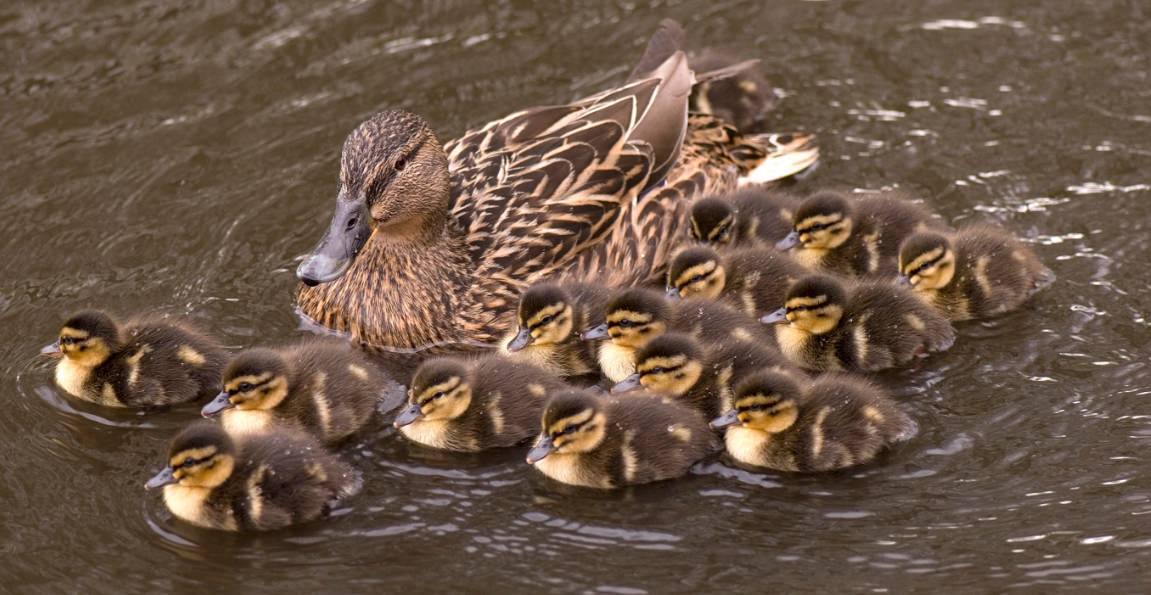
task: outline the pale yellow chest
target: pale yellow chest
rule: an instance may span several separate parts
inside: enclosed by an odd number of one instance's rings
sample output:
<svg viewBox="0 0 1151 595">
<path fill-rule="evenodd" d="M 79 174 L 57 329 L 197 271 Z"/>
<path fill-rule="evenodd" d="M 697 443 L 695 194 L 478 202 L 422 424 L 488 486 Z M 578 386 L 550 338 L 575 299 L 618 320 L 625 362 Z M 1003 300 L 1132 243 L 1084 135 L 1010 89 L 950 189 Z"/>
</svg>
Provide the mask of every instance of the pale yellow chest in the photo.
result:
<svg viewBox="0 0 1151 595">
<path fill-rule="evenodd" d="M 828 251 L 823 249 L 807 248 L 800 247 L 793 251 L 792 255 L 795 260 L 804 266 L 810 269 L 819 269 Z"/>
<path fill-rule="evenodd" d="M 777 325 L 776 330 L 777 342 L 782 353 L 786 357 L 791 361 L 802 366 L 806 363 L 805 350 L 806 345 L 811 339 L 811 335 L 803 330 L 794 327 L 790 325 Z"/>
<path fill-rule="evenodd" d="M 174 516 L 188 522 L 202 527 L 213 528 L 221 528 L 232 531 L 237 530 L 236 521 L 229 510 L 225 518 L 223 527 L 217 527 L 213 524 L 210 513 L 207 507 L 207 501 L 211 493 L 210 489 L 186 487 L 175 485 L 170 485 L 165 487 L 163 492 L 165 504 Z"/>
<path fill-rule="evenodd" d="M 232 409 L 224 412 L 221 417 L 221 422 L 226 432 L 233 436 L 240 436 L 267 432 L 277 423 L 274 417 L 270 412 L 257 410 L 245 411 Z"/>
<path fill-rule="evenodd" d="M 766 433 L 741 427 L 731 427 L 726 430 L 725 437 L 725 445 L 728 452 L 732 457 L 741 462 L 752 465 L 765 466 L 764 455 L 764 449 L 769 445 L 770 436 Z"/>
<path fill-rule="evenodd" d="M 618 382 L 635 372 L 635 350 L 630 348 L 617 345 L 611 342 L 605 342 L 599 347 L 598 358 L 601 369 L 604 375 L 613 382 Z"/>
<path fill-rule="evenodd" d="M 535 463 L 536 469 L 553 479 L 562 483 L 573 485 L 597 488 L 607 488 L 611 487 L 607 478 L 597 478 L 580 464 L 581 456 L 574 454 L 553 454 Z"/>
<path fill-rule="evenodd" d="M 459 445 L 455 445 L 451 437 L 450 422 L 442 420 L 428 421 L 418 420 L 410 424 L 402 427 L 400 431 L 404 436 L 413 441 L 430 447 L 444 449 L 458 449 Z"/>
<path fill-rule="evenodd" d="M 91 373 L 91 368 L 83 367 L 75 364 L 66 358 L 59 361 L 55 369 L 55 382 L 64 391 L 78 398 L 87 398 L 84 393 L 84 385 Z"/>
</svg>

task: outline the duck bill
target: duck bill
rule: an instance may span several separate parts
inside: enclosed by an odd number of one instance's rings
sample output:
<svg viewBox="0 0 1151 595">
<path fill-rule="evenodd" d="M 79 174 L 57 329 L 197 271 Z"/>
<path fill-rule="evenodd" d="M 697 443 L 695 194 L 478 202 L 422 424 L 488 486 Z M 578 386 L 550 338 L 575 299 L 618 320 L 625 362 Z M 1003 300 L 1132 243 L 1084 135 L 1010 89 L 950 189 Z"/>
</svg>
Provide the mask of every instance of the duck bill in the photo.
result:
<svg viewBox="0 0 1151 595">
<path fill-rule="evenodd" d="M 56 341 L 43 347 L 39 351 L 40 355 L 50 357 L 57 360 L 63 356 L 59 340 Z"/>
<path fill-rule="evenodd" d="M 789 322 L 787 318 L 787 310 L 785 306 L 763 316 L 759 319 L 761 323 L 770 325 L 779 324 L 786 324 Z"/>
<path fill-rule="evenodd" d="M 521 327 L 515 336 L 507 345 L 507 351 L 512 352 L 517 352 L 529 346 L 532 342 L 533 338 L 529 330 Z"/>
<path fill-rule="evenodd" d="M 609 338 L 608 323 L 603 323 L 586 329 L 580 333 L 580 339 L 586 341 L 604 339 Z"/>
<path fill-rule="evenodd" d="M 610 392 L 614 394 L 624 393 L 641 388 L 640 373 L 633 373 L 617 383 L 611 388 Z"/>
<path fill-rule="evenodd" d="M 144 488 L 150 490 L 177 483 L 178 479 L 174 477 L 173 468 L 167 467 L 158 473 L 146 482 Z"/>
<path fill-rule="evenodd" d="M 296 274 L 300 281 L 309 286 L 334 281 L 344 274 L 371 235 L 372 230 L 370 213 L 364 201 L 349 200 L 342 194 L 337 200 L 336 209 L 327 232 L 317 245 L 298 267 Z"/>
<path fill-rule="evenodd" d="M 738 414 L 734 409 L 710 421 L 709 426 L 713 429 L 722 429 L 739 423 Z"/>
<path fill-rule="evenodd" d="M 547 435 L 541 435 L 537 441 L 529 452 L 526 458 L 526 462 L 533 465 L 551 454 L 554 450 L 554 444 L 552 438 Z"/>
<path fill-rule="evenodd" d="M 665 288 L 665 294 L 667 298 L 674 300 L 679 300 L 681 297 L 679 290 L 673 286 L 669 286 Z"/>
<path fill-rule="evenodd" d="M 779 250 L 789 250 L 797 246 L 800 242 L 799 233 L 794 231 L 793 231 L 776 243 L 775 247 Z"/>
<path fill-rule="evenodd" d="M 201 410 L 201 415 L 206 418 L 211 417 L 235 406 L 230 400 L 227 392 L 221 392 L 211 401 L 205 405 Z"/>
<path fill-rule="evenodd" d="M 418 404 L 411 404 L 398 413 L 393 423 L 394 427 L 399 428 L 409 425 L 419 419 L 422 415 L 422 410 Z"/>
</svg>

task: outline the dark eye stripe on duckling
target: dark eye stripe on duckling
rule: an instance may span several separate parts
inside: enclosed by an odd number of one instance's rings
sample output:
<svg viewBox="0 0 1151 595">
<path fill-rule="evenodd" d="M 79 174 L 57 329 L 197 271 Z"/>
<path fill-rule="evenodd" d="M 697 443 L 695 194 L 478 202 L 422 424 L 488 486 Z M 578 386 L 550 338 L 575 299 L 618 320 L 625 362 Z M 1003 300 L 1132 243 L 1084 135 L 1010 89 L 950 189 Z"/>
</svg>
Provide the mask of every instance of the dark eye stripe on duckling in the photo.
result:
<svg viewBox="0 0 1151 595">
<path fill-rule="evenodd" d="M 641 367 L 637 370 L 641 376 L 655 374 L 673 373 L 681 369 L 687 364 L 688 360 L 687 356 L 679 355 L 680 356 L 651 358 L 642 362 Z"/>
<path fill-rule="evenodd" d="M 775 411 L 783 400 L 777 397 L 756 397 L 751 399 L 743 399 L 736 403 L 736 410 L 740 413 L 755 411 Z"/>
<path fill-rule="evenodd" d="M 649 324 L 652 320 L 651 316 L 628 310 L 622 310 L 611 313 L 606 321 L 609 328 L 616 328 L 620 327 L 627 328 Z"/>
<path fill-rule="evenodd" d="M 185 468 L 198 465 L 208 461 L 217 455 L 217 448 L 210 446 L 203 447 L 182 451 L 170 460 L 170 464 L 173 469 L 181 468 Z"/>
<path fill-rule="evenodd" d="M 421 392 L 416 402 L 421 408 L 427 404 L 433 401 L 442 393 L 445 395 L 452 392 L 461 385 L 463 379 L 454 376 L 445 381 L 427 388 Z"/>
<path fill-rule="evenodd" d="M 708 235 L 708 240 L 713 241 L 726 232 L 733 221 L 733 215 L 728 215 L 715 226 Z"/>
<path fill-rule="evenodd" d="M 676 286 L 680 287 L 704 280 L 708 276 L 716 270 L 718 264 L 714 261 L 708 261 L 704 263 L 690 267 L 678 276 L 676 282 Z"/>
<path fill-rule="evenodd" d="M 230 395 L 234 395 L 240 392 L 247 392 L 241 391 L 240 387 L 246 384 L 252 385 L 246 390 L 253 390 L 261 387 L 269 383 L 275 377 L 270 373 L 256 375 L 247 375 L 235 378 L 228 382 L 225 386 L 225 391 Z"/>
<path fill-rule="evenodd" d="M 928 268 L 935 265 L 945 257 L 945 251 L 941 248 L 935 248 L 915 258 L 905 269 L 908 276 L 918 275 Z"/>
<path fill-rule="evenodd" d="M 823 216 L 817 216 L 808 218 L 796 225 L 795 230 L 799 233 L 809 233 L 831 228 L 845 221 L 841 215 L 825 215 Z"/>
<path fill-rule="evenodd" d="M 561 302 L 544 307 L 529 319 L 526 325 L 529 329 L 534 330 L 551 323 L 561 316 L 567 305 Z"/>
<path fill-rule="evenodd" d="M 548 430 L 548 434 L 554 438 L 568 435 L 576 432 L 588 425 L 592 420 L 594 416 L 594 410 L 588 409 L 575 415 L 560 419 L 549 426 Z"/>
<path fill-rule="evenodd" d="M 788 312 L 809 311 L 821 309 L 827 305 L 828 299 L 826 295 L 822 295 L 812 298 L 794 298 L 786 303 L 786 308 Z"/>
</svg>

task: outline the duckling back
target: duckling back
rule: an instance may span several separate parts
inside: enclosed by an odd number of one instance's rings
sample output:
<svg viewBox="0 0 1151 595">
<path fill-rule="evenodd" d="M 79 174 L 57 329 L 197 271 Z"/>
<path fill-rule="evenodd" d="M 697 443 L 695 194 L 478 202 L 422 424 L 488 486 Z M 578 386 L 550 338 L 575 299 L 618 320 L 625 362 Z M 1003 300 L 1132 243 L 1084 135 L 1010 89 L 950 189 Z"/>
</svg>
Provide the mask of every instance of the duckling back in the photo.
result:
<svg viewBox="0 0 1151 595">
<path fill-rule="evenodd" d="M 849 271 L 846 266 L 836 272 L 886 279 L 895 277 L 898 272 L 898 251 L 903 240 L 918 230 L 944 227 L 929 210 L 900 196 L 889 194 L 859 198 L 857 207 L 860 221 L 860 230 L 854 234 L 854 255 L 849 249 L 842 254 L 852 260 Z"/>
<path fill-rule="evenodd" d="M 609 407 L 608 419 L 616 421 L 621 432 L 610 435 L 615 440 L 612 444 L 615 456 L 612 464 L 613 485 L 640 484 L 677 478 L 686 474 L 692 465 L 717 450 L 720 446 L 703 417 L 691 409 L 674 401 L 650 395 L 634 395 L 627 398 L 620 398 Z"/>
<path fill-rule="evenodd" d="M 844 318 L 847 322 L 840 334 L 835 354 L 848 370 L 876 371 L 906 364 L 916 357 L 949 349 L 955 341 L 955 330 L 947 318 L 917 298 L 906 288 L 890 283 L 874 281 L 863 281 L 852 287 L 850 304 Z"/>
<path fill-rule="evenodd" d="M 726 255 L 726 266 L 729 270 L 727 284 L 724 290 L 723 299 L 733 306 L 752 316 L 758 316 L 775 310 L 782 304 L 790 284 L 799 278 L 810 273 L 810 270 L 783 252 L 770 247 L 737 249 Z"/>
<path fill-rule="evenodd" d="M 703 198 L 693 203 L 691 213 L 693 238 L 700 242 L 723 248 L 772 247 L 791 232 L 793 216 L 799 203 L 799 198 L 789 193 L 757 187 L 747 187 L 732 193 Z"/>
<path fill-rule="evenodd" d="M 142 320 L 130 323 L 124 327 L 125 342 L 104 364 L 96 368 L 87 382 L 87 394 L 99 395 L 99 402 L 106 405 L 130 407 L 166 406 L 204 399 L 216 392 L 227 355 L 219 343 L 196 330 L 188 324 L 163 321 Z"/>
<path fill-rule="evenodd" d="M 1034 252 L 1003 230 L 988 226 L 977 226 L 960 230 L 953 239 L 957 254 L 956 277 L 951 286 L 939 292 L 940 300 L 953 320 L 979 319 L 995 316 L 1015 309 L 1037 292 L 1054 282 L 1054 273 L 1039 261 Z"/>
</svg>

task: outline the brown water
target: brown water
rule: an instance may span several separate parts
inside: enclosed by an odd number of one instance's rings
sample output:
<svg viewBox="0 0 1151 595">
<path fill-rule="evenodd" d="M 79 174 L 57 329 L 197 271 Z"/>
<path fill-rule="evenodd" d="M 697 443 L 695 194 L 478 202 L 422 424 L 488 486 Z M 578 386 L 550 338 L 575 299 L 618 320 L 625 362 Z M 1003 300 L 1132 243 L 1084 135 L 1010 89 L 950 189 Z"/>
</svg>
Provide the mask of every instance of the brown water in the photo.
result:
<svg viewBox="0 0 1151 595">
<path fill-rule="evenodd" d="M 1115 591 L 1146 590 L 1151 570 L 1151 478 L 1144 449 L 1151 445 L 1151 372 L 1147 368 L 1151 183 L 1151 8 L 1140 2 L 1035 2 L 1031 0 L 672 2 L 641 9 L 628 2 L 378 2 L 366 1 L 16 2 L 0 4 L 0 362 L 0 583 L 4 590 L 135 592 L 245 585 L 245 591 L 496 589 L 625 593 L 818 588 L 857 591 L 925 589 L 939 584 L 970 591 L 1102 587 Z M 519 451 L 471 457 L 436 454 L 408 445 L 383 425 L 345 453 L 367 477 L 366 490 L 326 522 L 275 535 L 233 536 L 195 530 L 172 520 L 156 496 L 141 489 L 174 429 L 195 416 L 191 410 L 150 416 L 109 413 L 65 399 L 51 386 L 49 366 L 33 357 L 68 311 L 87 306 L 188 315 L 238 347 L 294 337 L 294 261 L 322 234 L 333 199 L 339 147 L 345 134 L 374 110 L 397 105 L 421 112 L 447 137 L 520 107 L 568 100 L 622 81 L 660 17 L 684 20 L 693 46 L 720 45 L 761 59 L 786 96 L 772 119 L 778 127 L 818 130 L 826 159 L 806 185 L 897 186 L 920 193 L 953 223 L 993 220 L 1028 238 L 1060 280 L 1022 311 L 989 323 L 963 325 L 957 347 L 913 370 L 881 376 L 920 421 L 921 435 L 869 468 L 818 478 L 752 473 L 712 460 L 683 480 L 608 495 L 562 489 L 529 472 Z"/>
</svg>

